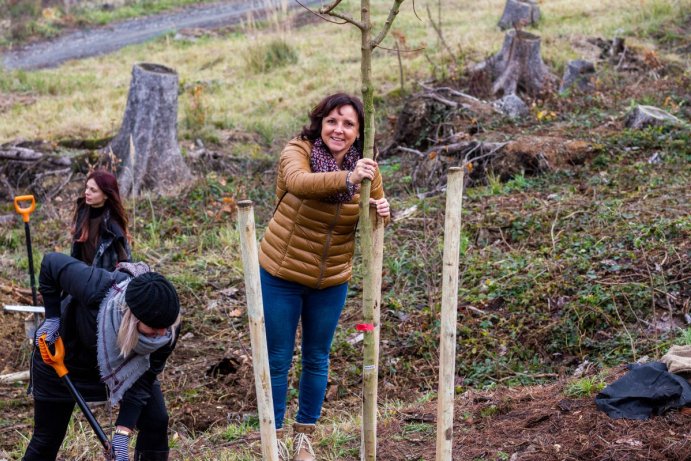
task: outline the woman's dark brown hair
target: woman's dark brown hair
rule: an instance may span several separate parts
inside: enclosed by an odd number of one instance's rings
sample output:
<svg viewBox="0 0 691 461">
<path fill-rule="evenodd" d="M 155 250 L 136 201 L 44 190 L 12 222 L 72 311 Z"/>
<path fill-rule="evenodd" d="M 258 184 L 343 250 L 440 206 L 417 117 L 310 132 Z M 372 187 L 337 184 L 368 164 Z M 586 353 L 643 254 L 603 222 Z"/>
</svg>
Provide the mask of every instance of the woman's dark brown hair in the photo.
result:
<svg viewBox="0 0 691 461">
<path fill-rule="evenodd" d="M 127 228 L 128 222 L 127 215 L 122 204 L 116 177 L 112 174 L 106 171 L 100 170 L 96 170 L 88 175 L 85 183 L 93 179 L 99 188 L 103 192 L 107 199 L 104 205 L 110 212 L 110 219 L 114 220 L 122 229 L 129 241 L 130 235 Z M 78 223 L 79 217 L 83 209 L 90 207 L 86 203 L 84 195 L 77 200 L 77 204 L 73 218 L 73 234 L 76 242 L 83 242 L 88 239 L 89 231 L 89 222 L 88 215 Z"/>
<path fill-rule="evenodd" d="M 364 132 L 364 109 L 362 101 L 358 98 L 345 93 L 336 93 L 326 97 L 315 106 L 309 114 L 310 122 L 310 126 L 304 126 L 299 136 L 301 139 L 313 142 L 317 140 L 321 136 L 322 124 L 323 119 L 334 109 L 349 105 L 353 107 L 357 114 L 359 125 L 359 137 L 354 143 L 356 148 L 359 152 L 363 152 Z"/>
</svg>

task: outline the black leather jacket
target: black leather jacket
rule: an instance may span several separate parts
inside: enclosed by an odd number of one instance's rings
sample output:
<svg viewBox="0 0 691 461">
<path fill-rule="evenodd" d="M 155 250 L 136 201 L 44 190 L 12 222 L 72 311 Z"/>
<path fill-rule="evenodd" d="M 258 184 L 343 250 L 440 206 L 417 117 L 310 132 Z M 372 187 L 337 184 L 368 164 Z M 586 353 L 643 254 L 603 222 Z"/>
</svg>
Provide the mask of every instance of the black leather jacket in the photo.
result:
<svg viewBox="0 0 691 461">
<path fill-rule="evenodd" d="M 85 261 L 95 267 L 102 268 L 113 271 L 120 260 L 116 243 L 126 251 L 127 257 L 126 261 L 131 260 L 131 250 L 124 231 L 118 223 L 110 219 L 110 209 L 105 209 L 101 224 L 101 232 L 99 244 L 93 262 Z M 78 213 L 76 227 L 78 230 L 85 219 L 88 219 L 90 206 L 84 206 Z M 83 260 L 81 256 L 81 243 L 73 239 L 71 252 L 71 256 L 78 259 Z"/>
</svg>

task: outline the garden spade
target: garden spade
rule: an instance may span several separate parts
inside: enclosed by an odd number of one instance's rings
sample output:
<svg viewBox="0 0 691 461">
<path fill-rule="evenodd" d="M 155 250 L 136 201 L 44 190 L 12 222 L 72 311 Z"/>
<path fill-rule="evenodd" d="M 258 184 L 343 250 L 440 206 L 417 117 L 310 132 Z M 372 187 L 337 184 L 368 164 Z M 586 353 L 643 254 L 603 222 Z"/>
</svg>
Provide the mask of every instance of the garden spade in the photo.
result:
<svg viewBox="0 0 691 461">
<path fill-rule="evenodd" d="M 14 204 L 16 212 L 21 215 L 24 222 L 28 257 L 28 263 L 33 305 L 38 306 L 35 282 L 31 237 L 30 226 L 30 214 L 34 211 L 36 206 L 34 195 L 23 195 L 14 197 Z M 38 328 L 39 318 L 39 314 L 34 312 L 34 331 Z M 22 207 L 22 202 L 29 202 L 29 206 Z M 33 337 L 33 333 L 29 337 Z"/>
<path fill-rule="evenodd" d="M 38 339 L 39 350 L 44 363 L 52 367 L 63 381 L 92 428 L 95 432 L 103 448 L 106 461 L 110 461 L 115 459 L 110 442 L 103 430 L 83 398 L 70 379 L 68 375 L 68 371 L 64 363 L 65 348 L 61 338 L 59 336 L 54 344 L 55 353 L 51 353 L 50 349 L 45 340 L 47 335 L 43 334 Z"/>
</svg>

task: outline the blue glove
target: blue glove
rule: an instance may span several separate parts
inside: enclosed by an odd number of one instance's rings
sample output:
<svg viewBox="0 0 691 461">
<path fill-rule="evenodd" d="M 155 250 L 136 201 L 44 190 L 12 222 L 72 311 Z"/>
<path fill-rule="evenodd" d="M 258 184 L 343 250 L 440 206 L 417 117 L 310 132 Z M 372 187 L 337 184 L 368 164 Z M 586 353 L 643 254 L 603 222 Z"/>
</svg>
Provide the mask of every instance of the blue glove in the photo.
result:
<svg viewBox="0 0 691 461">
<path fill-rule="evenodd" d="M 46 343 L 53 344 L 56 340 L 59 335 L 60 321 L 60 317 L 53 318 L 46 318 L 36 332 L 36 342 L 44 333 L 46 336 Z"/>
<path fill-rule="evenodd" d="M 116 433 L 112 439 L 112 446 L 113 452 L 115 456 L 115 461 L 129 461 L 129 456 L 128 451 L 129 441 L 130 437 L 124 434 Z"/>
</svg>

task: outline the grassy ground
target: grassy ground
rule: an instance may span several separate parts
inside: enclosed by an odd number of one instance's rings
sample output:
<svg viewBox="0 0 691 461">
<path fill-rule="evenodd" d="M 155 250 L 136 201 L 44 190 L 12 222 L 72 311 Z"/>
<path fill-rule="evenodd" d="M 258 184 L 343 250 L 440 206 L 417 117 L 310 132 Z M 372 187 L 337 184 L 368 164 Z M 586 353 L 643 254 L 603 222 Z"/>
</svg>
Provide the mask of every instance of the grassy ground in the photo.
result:
<svg viewBox="0 0 691 461">
<path fill-rule="evenodd" d="M 519 174 L 504 182 L 491 174 L 467 188 L 464 201 L 457 366 L 457 459 L 506 459 L 524 449 L 528 439 L 539 450 L 533 459 L 601 459 L 614 447 L 623 460 L 647 453 L 650 459 L 685 459 L 691 445 L 679 413 L 647 424 L 611 422 L 592 406 L 592 394 L 614 378 L 607 368 L 646 356 L 657 360 L 672 343 L 689 343 L 689 331 L 682 320 L 689 307 L 691 135 L 687 128 L 624 130 L 621 117 L 635 102 L 656 105 L 689 119 L 689 55 L 679 51 L 690 22 L 681 13 L 690 2 L 640 1 L 635 12 L 626 1 L 604 2 L 548 2 L 541 5 L 545 19 L 539 27 L 546 62 L 559 75 L 567 59 L 579 56 L 584 37 L 625 35 L 641 57 L 651 52 L 664 63 L 665 75 L 658 79 L 648 70 L 625 75 L 602 61 L 597 93 L 538 100 L 529 118 L 514 123 L 497 117 L 480 123 L 487 134 L 510 139 L 519 135 L 586 141 L 593 148 L 587 163 L 541 175 Z M 198 137 L 221 158 L 193 162 L 198 181 L 182 197 L 142 197 L 127 204 L 133 219 L 134 253 L 172 276 L 186 306 L 183 336 L 163 379 L 169 408 L 175 459 L 259 460 L 252 376 L 244 317 L 244 292 L 234 205 L 238 199 L 254 199 L 260 235 L 273 208 L 273 164 L 283 142 L 305 122 L 305 113 L 316 100 L 332 89 L 358 90 L 358 45 L 354 31 L 331 24 L 310 24 L 287 33 L 284 24 L 275 21 L 262 31 L 246 29 L 185 43 L 167 39 L 124 50 L 114 55 L 66 65 L 57 70 L 3 74 L 0 91 L 19 102 L 0 114 L 0 139 L 86 139 L 113 135 L 124 108 L 131 64 L 144 59 L 176 67 L 181 77 L 180 135 L 186 148 Z M 382 310 L 382 357 L 380 365 L 380 459 L 432 459 L 443 236 L 444 195 L 420 198 L 410 182 L 415 159 L 401 154 L 380 161 L 394 212 L 416 207 L 416 213 L 387 227 Z M 325 414 L 318 433 L 320 460 L 358 460 L 361 344 L 357 340 L 361 278 L 358 260 L 349 299 L 335 340 Z M 503 36 L 494 28 L 504 2 L 460 2 L 444 3 L 443 33 L 463 65 L 497 51 Z M 426 21 L 424 5 L 416 4 L 419 21 L 407 1 L 395 27 L 411 49 L 427 47 L 404 58 L 407 89 L 432 73 L 448 82 L 459 76 L 462 66 L 451 62 Z M 78 175 L 55 200 L 42 204 L 32 223 L 37 265 L 43 251 L 69 251 L 68 225 L 72 201 L 82 186 Z M 23 395 L 23 385 L 0 385 L 4 415 L 0 419 L 0 457 L 18 459 L 31 429 L 31 402 Z M 3 227 L 0 258 L 1 301 L 13 302 L 27 284 L 23 228 Z M 375 63 L 382 145 L 390 135 L 389 121 L 401 104 L 396 57 L 381 49 Z M 0 328 L 8 332 L 0 361 L 7 372 L 26 368 L 27 350 L 20 346 L 21 330 L 17 317 L 3 314 Z M 84 423 L 77 419 L 64 446 L 65 459 L 92 459 L 97 448 Z M 298 58 L 258 59 L 266 64 L 258 74 L 252 61 L 285 42 Z M 591 441 L 619 439 L 616 428 L 643 444 L 613 442 L 585 451 Z M 576 366 L 591 362 L 583 380 L 570 377 Z M 462 134 L 480 122 L 468 119 L 454 128 Z M 553 410 L 572 399 L 574 410 Z M 101 408 L 98 416 L 106 423 L 113 418 Z M 525 438 L 509 446 L 506 441 L 517 434 Z M 295 374 L 290 399 L 295 406 Z M 502 426 L 507 417 L 519 426 Z M 380 19 L 385 2 L 377 2 Z M 531 423 L 535 434 L 523 434 Z"/>
<path fill-rule="evenodd" d="M 182 87 L 179 115 L 182 139 L 197 138 L 224 143 L 229 129 L 256 133 L 269 144 L 276 141 L 278 145 L 298 128 L 306 111 L 326 93 L 338 89 L 355 92 L 359 89 L 359 39 L 355 28 L 321 22 L 290 32 L 277 15 L 264 29 L 246 27 L 221 36 L 211 36 L 194 41 L 177 41 L 167 37 L 146 45 L 130 47 L 111 55 L 66 64 L 57 69 L 32 72 L 15 72 L 0 74 L 0 91 L 9 101 L 9 109 L 0 114 L 0 142 L 20 137 L 29 139 L 98 138 L 114 135 L 120 123 L 126 99 L 132 65 L 140 60 L 163 64 L 178 70 Z M 439 41 L 429 23 L 424 5 L 406 5 L 396 21 L 393 32 L 375 55 L 374 80 L 382 97 L 399 87 L 399 73 L 393 37 L 398 36 L 411 51 L 403 54 L 404 77 L 409 90 L 435 70 L 438 78 L 454 77 L 463 64 L 482 59 L 500 47 L 503 35 L 495 25 L 504 2 L 493 0 L 483 3 L 482 9 L 460 1 L 444 3 L 443 28 L 445 40 L 458 56 L 459 64 L 455 69 L 447 66 L 448 55 L 440 48 Z M 544 38 L 543 57 L 559 76 L 567 60 L 579 57 L 578 40 L 590 36 L 612 37 L 616 34 L 630 37 L 630 42 L 657 52 L 651 34 L 660 31 L 659 22 L 679 18 L 691 4 L 689 0 L 675 1 L 652 0 L 640 1 L 634 10 L 625 0 L 611 0 L 607 2 L 549 2 L 541 6 L 545 18 L 538 31 Z M 251 63 L 264 57 L 270 45 L 282 40 L 297 55 L 297 61 L 258 74 Z M 377 22 L 382 23 L 388 2 L 374 2 Z M 257 146 L 236 145 L 234 149 L 245 155 Z M 668 56 L 687 67 L 689 56 Z M 198 84 L 202 91 L 193 91 Z"/>
</svg>

